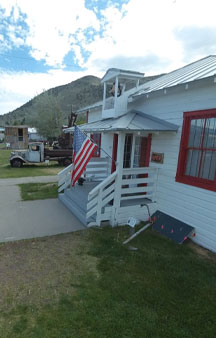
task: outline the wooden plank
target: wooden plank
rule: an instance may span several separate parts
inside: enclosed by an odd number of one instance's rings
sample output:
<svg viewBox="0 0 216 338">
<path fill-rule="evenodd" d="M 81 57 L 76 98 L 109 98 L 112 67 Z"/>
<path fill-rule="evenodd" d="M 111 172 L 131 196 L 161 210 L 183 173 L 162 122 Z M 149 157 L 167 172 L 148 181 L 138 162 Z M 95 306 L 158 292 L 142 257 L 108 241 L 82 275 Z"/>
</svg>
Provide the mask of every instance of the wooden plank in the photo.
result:
<svg viewBox="0 0 216 338">
<path fill-rule="evenodd" d="M 103 207 L 111 201 L 114 197 L 114 193 L 111 194 L 104 199 L 103 199 L 102 203 L 102 207 Z"/>
<path fill-rule="evenodd" d="M 97 192 L 101 189 L 99 188 L 104 188 L 105 186 L 110 184 L 114 179 L 117 175 L 117 172 L 116 171 L 109 176 L 102 182 L 93 189 L 90 191 L 89 195 L 89 199 Z"/>
<path fill-rule="evenodd" d="M 142 187 L 126 188 L 122 188 L 121 191 L 121 195 L 126 194 L 130 194 L 141 193 L 146 192 L 153 191 L 153 186 L 144 186 Z M 144 195 L 143 195 L 144 197 L 146 196 Z M 142 197 L 141 195 L 140 197 Z"/>
<path fill-rule="evenodd" d="M 60 188 L 59 186 L 58 192 L 60 192 L 68 187 L 68 183 L 66 181 Z"/>
<path fill-rule="evenodd" d="M 97 195 L 96 197 L 91 200 L 91 201 L 87 203 L 87 210 L 88 210 L 97 205 Z"/>
<path fill-rule="evenodd" d="M 112 192 L 114 191 L 116 186 L 115 183 L 113 184 L 109 187 L 107 189 L 103 190 L 102 195 L 102 199 Z"/>
<path fill-rule="evenodd" d="M 147 183 L 154 183 L 154 182 L 153 178 L 138 178 L 136 179 L 123 179 L 122 181 L 122 185 L 128 185 Z"/>
<path fill-rule="evenodd" d="M 58 177 L 61 178 L 65 175 L 70 171 L 72 170 L 73 164 L 69 165 L 69 166 L 65 168 L 61 171 L 58 173 Z"/>
<path fill-rule="evenodd" d="M 123 175 L 131 175 L 146 174 L 157 170 L 157 168 L 153 167 L 141 167 L 139 168 L 135 168 L 123 169 Z"/>
<path fill-rule="evenodd" d="M 88 218 L 97 212 L 97 203 L 96 206 L 90 210 L 86 213 L 86 217 Z"/>
<path fill-rule="evenodd" d="M 63 177 L 58 181 L 58 186 L 62 185 L 63 183 L 69 179 L 71 180 L 71 175 L 67 175 Z"/>
<path fill-rule="evenodd" d="M 143 197 L 140 195 L 135 195 L 137 196 L 122 197 L 121 196 L 121 200 L 128 200 L 139 199 Z M 151 199 L 152 195 L 153 194 L 147 194 L 142 196 L 144 197 L 142 198 L 146 198 Z"/>
</svg>

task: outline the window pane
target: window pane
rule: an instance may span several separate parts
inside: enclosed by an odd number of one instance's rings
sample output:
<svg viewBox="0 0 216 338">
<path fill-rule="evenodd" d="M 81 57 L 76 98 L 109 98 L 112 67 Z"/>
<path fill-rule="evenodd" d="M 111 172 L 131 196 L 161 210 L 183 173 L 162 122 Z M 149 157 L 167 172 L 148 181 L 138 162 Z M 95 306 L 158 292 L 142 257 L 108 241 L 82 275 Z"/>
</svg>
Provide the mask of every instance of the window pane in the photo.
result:
<svg viewBox="0 0 216 338">
<path fill-rule="evenodd" d="M 206 179 L 210 180 L 214 180 L 215 179 L 216 163 L 216 151 L 205 151 L 203 155 L 201 170 L 200 177 Z"/>
<path fill-rule="evenodd" d="M 124 158 L 123 167 L 126 168 L 130 168 L 131 164 L 131 156 L 132 140 L 132 136 L 131 134 L 127 134 L 125 137 L 125 141 L 124 154 Z"/>
<path fill-rule="evenodd" d="M 189 141 L 188 146 L 191 147 L 200 147 L 201 145 L 202 138 L 204 125 L 205 123 L 205 119 L 195 119 L 191 121 L 190 132 Z"/>
<path fill-rule="evenodd" d="M 186 170 L 185 174 L 190 176 L 197 177 L 198 177 L 200 163 L 201 155 L 201 151 L 199 150 L 195 150 L 189 149 L 188 152 L 187 157 Z"/>
<path fill-rule="evenodd" d="M 216 118 L 208 118 L 210 119 L 206 119 L 206 123 L 205 130 L 204 140 L 203 147 L 206 148 L 216 148 Z"/>
<path fill-rule="evenodd" d="M 139 167 L 140 160 L 141 144 L 141 137 L 136 137 L 135 139 L 135 143 L 134 158 L 134 162 L 133 167 Z"/>
</svg>

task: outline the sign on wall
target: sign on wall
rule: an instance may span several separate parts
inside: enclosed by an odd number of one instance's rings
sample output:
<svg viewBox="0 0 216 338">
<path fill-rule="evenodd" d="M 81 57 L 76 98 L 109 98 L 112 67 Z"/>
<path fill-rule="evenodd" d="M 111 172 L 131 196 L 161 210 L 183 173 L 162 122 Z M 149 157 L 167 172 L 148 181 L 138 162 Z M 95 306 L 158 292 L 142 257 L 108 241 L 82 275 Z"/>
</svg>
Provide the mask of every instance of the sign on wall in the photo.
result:
<svg viewBox="0 0 216 338">
<path fill-rule="evenodd" d="M 152 152 L 151 158 L 151 162 L 153 162 L 163 164 L 164 160 L 164 153 L 162 153 Z"/>
</svg>

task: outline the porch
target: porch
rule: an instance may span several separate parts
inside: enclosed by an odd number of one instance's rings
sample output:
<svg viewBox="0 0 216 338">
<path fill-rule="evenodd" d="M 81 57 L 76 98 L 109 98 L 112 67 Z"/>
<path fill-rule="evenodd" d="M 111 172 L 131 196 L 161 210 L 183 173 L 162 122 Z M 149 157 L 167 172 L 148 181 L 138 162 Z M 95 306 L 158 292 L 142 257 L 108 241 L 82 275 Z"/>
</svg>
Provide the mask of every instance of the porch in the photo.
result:
<svg viewBox="0 0 216 338">
<path fill-rule="evenodd" d="M 103 178 L 101 173 L 107 171 L 109 159 L 107 158 L 103 159 L 99 158 L 90 162 L 85 173 L 86 180 L 83 185 L 76 185 L 73 189 L 71 186 L 71 176 L 72 164 L 59 173 L 59 200 L 87 227 L 95 225 L 100 226 L 103 222 L 107 222 L 113 226 L 127 223 L 129 217 L 133 216 L 140 221 L 146 221 L 149 217 L 149 211 L 152 215 L 156 210 L 156 190 L 158 173 L 158 169 L 149 167 L 124 169 L 121 173 L 118 169 L 111 174 Z M 88 173 L 91 167 L 91 175 Z M 148 210 L 145 205 L 148 204 Z"/>
</svg>

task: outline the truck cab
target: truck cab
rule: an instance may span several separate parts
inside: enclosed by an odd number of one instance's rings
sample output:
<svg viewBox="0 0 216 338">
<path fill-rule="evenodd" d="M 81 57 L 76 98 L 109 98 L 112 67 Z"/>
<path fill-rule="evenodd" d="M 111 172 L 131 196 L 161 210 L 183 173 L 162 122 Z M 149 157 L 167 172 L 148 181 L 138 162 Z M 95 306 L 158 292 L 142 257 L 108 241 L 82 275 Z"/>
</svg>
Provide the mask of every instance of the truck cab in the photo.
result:
<svg viewBox="0 0 216 338">
<path fill-rule="evenodd" d="M 39 163 L 44 161 L 44 144 L 42 143 L 30 143 L 28 146 L 28 151 L 26 153 L 26 160 L 30 163 Z"/>
</svg>

